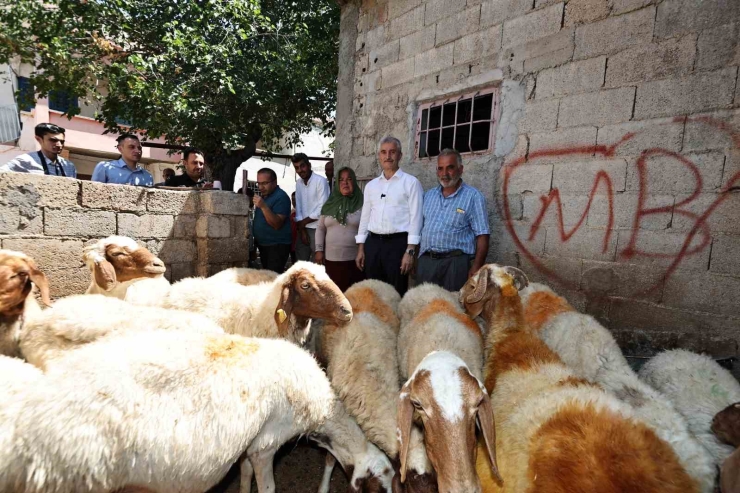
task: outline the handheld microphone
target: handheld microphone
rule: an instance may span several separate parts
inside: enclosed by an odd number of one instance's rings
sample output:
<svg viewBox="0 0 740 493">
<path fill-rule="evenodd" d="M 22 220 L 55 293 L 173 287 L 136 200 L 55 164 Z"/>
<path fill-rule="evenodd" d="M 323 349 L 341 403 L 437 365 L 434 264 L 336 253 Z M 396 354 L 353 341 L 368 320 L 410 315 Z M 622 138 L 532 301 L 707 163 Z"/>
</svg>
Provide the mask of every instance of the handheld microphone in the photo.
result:
<svg viewBox="0 0 740 493">
<path fill-rule="evenodd" d="M 385 197 L 386 195 L 385 194 L 381 194 L 381 199 Z"/>
</svg>

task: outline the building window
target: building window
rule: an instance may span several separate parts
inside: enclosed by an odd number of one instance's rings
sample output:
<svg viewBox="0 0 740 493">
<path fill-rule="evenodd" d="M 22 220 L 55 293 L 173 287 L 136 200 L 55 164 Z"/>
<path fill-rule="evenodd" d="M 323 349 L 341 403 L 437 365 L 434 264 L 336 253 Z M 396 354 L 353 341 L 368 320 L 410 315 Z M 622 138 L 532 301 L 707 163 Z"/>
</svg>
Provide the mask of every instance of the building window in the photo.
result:
<svg viewBox="0 0 740 493">
<path fill-rule="evenodd" d="M 416 128 L 415 155 L 419 158 L 428 158 L 436 156 L 445 148 L 453 148 L 463 153 L 487 152 L 492 150 L 495 126 L 498 116 L 499 92 L 496 87 L 420 105 L 419 109 Z"/>
<path fill-rule="evenodd" d="M 34 96 L 34 89 L 28 78 L 19 76 L 17 77 L 18 87 L 18 96 L 17 101 L 20 112 L 21 111 L 31 112 L 35 105 Z"/>
<path fill-rule="evenodd" d="M 66 114 L 70 109 L 78 107 L 78 99 L 70 95 L 65 91 L 50 91 L 48 97 L 50 111 L 51 110 L 59 111 Z"/>
</svg>

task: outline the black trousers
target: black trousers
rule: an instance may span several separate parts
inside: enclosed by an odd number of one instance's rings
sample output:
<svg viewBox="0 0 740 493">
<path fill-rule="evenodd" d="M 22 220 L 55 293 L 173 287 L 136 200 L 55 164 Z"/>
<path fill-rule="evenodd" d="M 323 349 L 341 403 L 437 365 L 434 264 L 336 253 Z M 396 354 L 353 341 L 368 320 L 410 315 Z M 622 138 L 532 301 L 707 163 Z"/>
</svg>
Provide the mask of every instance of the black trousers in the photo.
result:
<svg viewBox="0 0 740 493">
<path fill-rule="evenodd" d="M 291 246 L 290 244 L 285 244 L 263 245 L 258 244 L 257 247 L 259 251 L 262 267 L 263 269 L 267 269 L 282 274 L 285 270 L 287 260 L 290 254 Z"/>
<path fill-rule="evenodd" d="M 436 284 L 444 288 L 449 291 L 459 291 L 466 282 L 468 278 L 468 273 L 473 260 L 474 256 L 465 254 L 439 259 L 434 259 L 429 255 L 426 254 L 419 257 L 417 266 L 416 277 L 415 277 L 417 284 L 428 283 Z"/>
<path fill-rule="evenodd" d="M 408 275 L 402 275 L 400 271 L 401 262 L 408 244 L 408 233 L 400 233 L 386 237 L 381 236 L 370 233 L 365 241 L 365 274 L 368 279 L 375 279 L 383 281 L 394 286 L 398 293 L 403 296 L 408 288 Z"/>
</svg>

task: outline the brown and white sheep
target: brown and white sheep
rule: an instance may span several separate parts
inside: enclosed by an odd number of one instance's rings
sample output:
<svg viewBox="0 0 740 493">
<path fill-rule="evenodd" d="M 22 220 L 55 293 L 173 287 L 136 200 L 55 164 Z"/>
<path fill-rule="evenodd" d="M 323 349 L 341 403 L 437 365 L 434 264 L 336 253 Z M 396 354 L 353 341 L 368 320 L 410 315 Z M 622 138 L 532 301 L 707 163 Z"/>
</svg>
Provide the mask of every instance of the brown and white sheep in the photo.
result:
<svg viewBox="0 0 740 493">
<path fill-rule="evenodd" d="M 109 236 L 85 247 L 82 257 L 91 274 L 91 282 L 85 294 L 98 294 L 121 299 L 137 305 L 156 305 L 168 292 L 170 284 L 164 277 L 165 265 L 161 260 L 144 247 L 140 246 L 132 238 L 120 236 Z"/>
<path fill-rule="evenodd" d="M 588 492 L 595 491 L 607 493 L 696 492 L 699 486 L 685 471 L 672 449 L 645 425 L 632 419 L 633 409 L 599 387 L 575 375 L 524 321 L 524 313 L 518 292 L 528 284 L 526 276 L 518 269 L 489 264 L 472 277 L 460 291 L 460 298 L 470 316 L 482 315 L 488 324 L 485 382 L 496 414 L 496 445 L 501 482 L 494 475 L 488 462 L 479 454 L 477 468 L 485 493 L 536 491 L 540 493 Z"/>
<path fill-rule="evenodd" d="M 480 383 L 482 376 L 482 336 L 479 326 L 465 314 L 453 293 L 433 284 L 423 284 L 408 291 L 399 305 L 401 321 L 398 344 L 400 376 L 406 382 L 401 390 L 398 413 L 399 433 L 401 444 L 401 469 L 403 479 L 405 467 L 415 461 L 408 461 L 407 448 L 411 447 L 409 454 L 414 453 L 413 422 L 423 425 L 425 450 L 437 475 L 436 483 L 440 491 L 479 491 L 480 487 L 475 473 L 475 421 L 479 421 L 486 435 L 493 433 L 493 426 L 482 426 L 494 422 L 487 394 L 483 391 Z M 495 465 L 495 450 L 490 439 L 489 456 Z"/>
<path fill-rule="evenodd" d="M 34 285 L 39 288 L 42 300 L 47 306 L 51 304 L 48 282 L 46 276 L 37 267 L 33 259 L 22 253 L 9 250 L 0 250 L 0 355 L 20 357 L 19 342 L 24 320 L 40 311 L 33 294 Z"/>
</svg>

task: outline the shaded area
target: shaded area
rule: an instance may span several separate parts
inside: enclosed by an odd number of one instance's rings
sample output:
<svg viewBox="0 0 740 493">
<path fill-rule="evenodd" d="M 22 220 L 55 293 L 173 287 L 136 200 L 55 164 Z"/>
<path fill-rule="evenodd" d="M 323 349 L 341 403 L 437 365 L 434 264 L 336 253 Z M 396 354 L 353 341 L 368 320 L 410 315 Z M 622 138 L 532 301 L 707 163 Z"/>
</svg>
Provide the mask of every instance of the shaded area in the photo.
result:
<svg viewBox="0 0 740 493">
<path fill-rule="evenodd" d="M 290 442 L 281 448 L 275 458 L 274 473 L 277 492 L 306 493 L 315 493 L 318 489 L 323 475 L 326 452 L 302 440 L 298 442 Z M 220 483 L 207 493 L 239 493 L 239 466 L 234 466 Z M 338 463 L 333 474 L 329 493 L 343 493 L 348 491 L 349 483 Z M 252 491 L 257 492 L 256 484 L 253 480 Z"/>
</svg>

